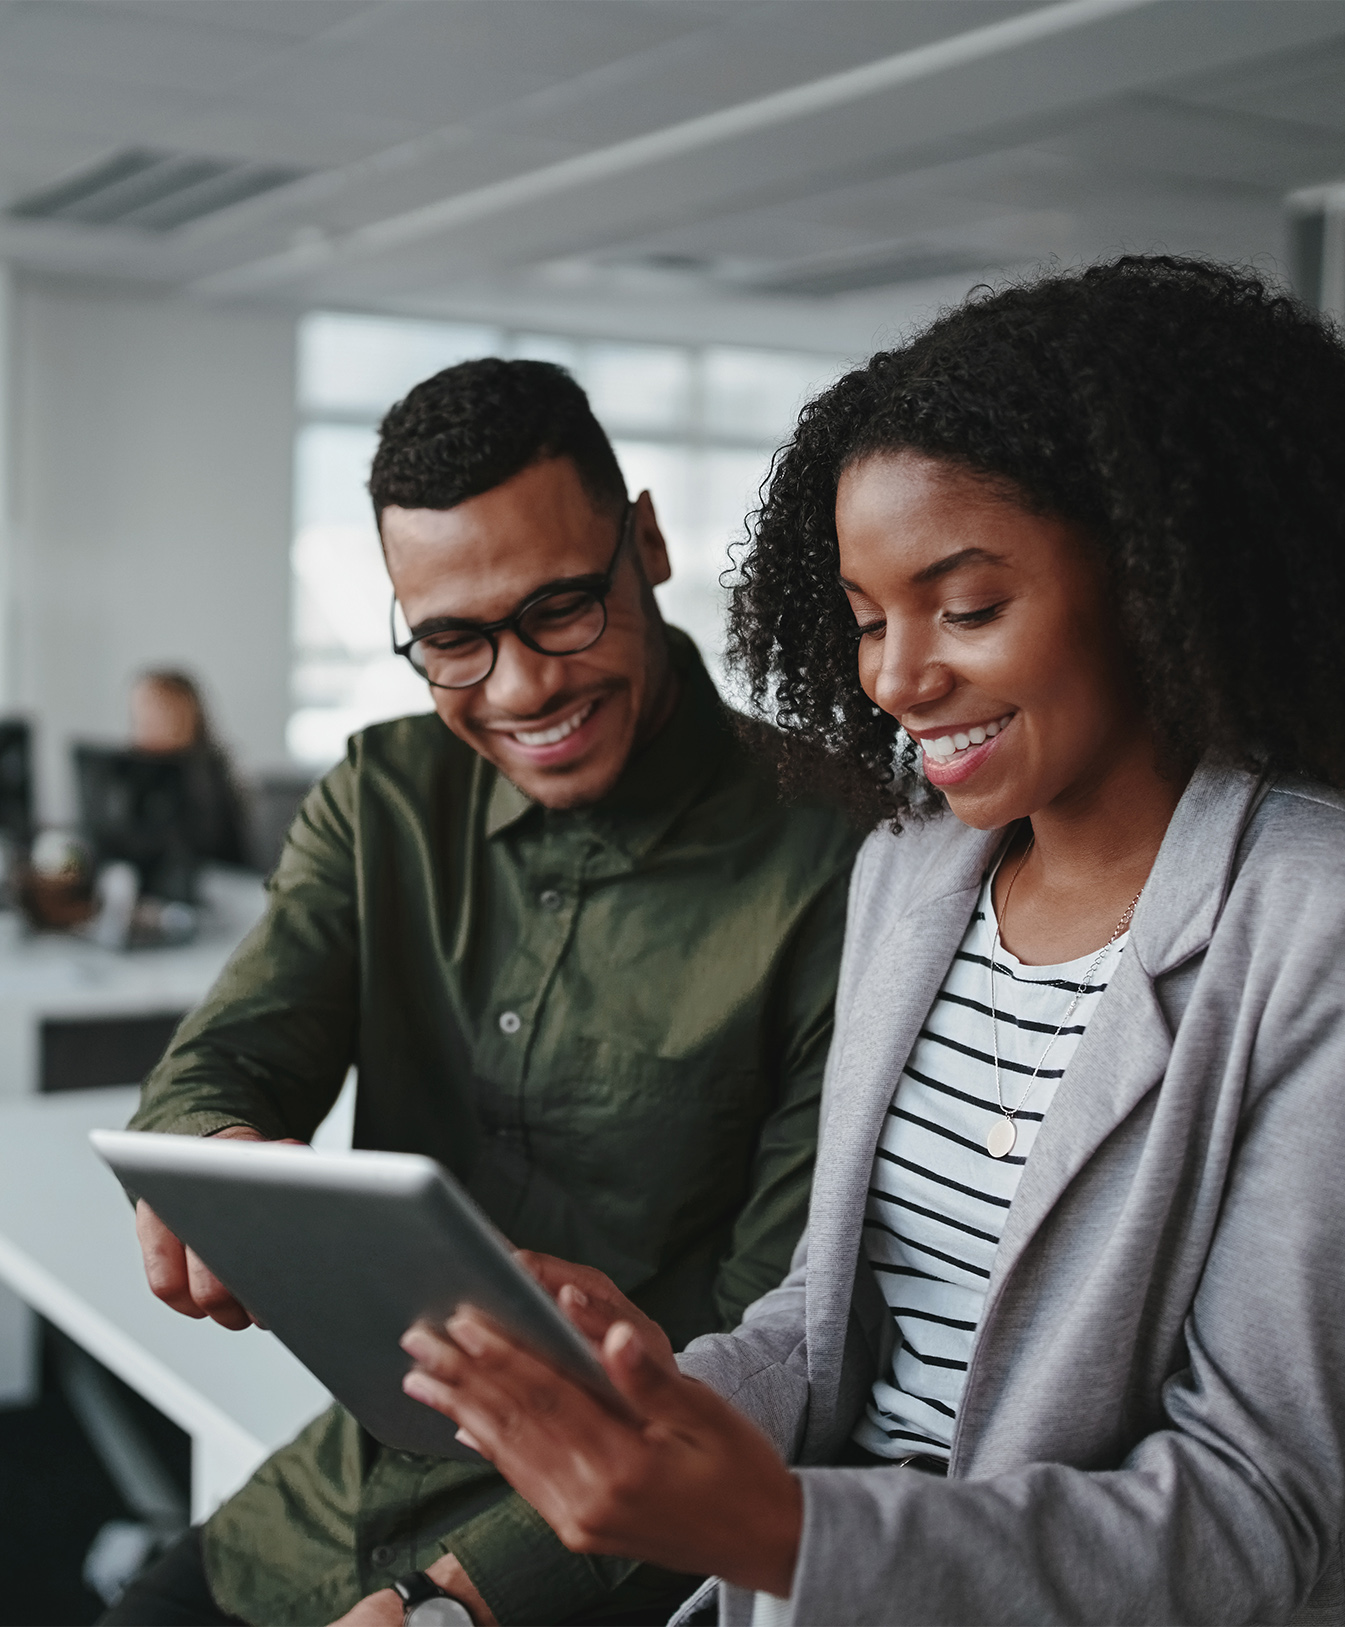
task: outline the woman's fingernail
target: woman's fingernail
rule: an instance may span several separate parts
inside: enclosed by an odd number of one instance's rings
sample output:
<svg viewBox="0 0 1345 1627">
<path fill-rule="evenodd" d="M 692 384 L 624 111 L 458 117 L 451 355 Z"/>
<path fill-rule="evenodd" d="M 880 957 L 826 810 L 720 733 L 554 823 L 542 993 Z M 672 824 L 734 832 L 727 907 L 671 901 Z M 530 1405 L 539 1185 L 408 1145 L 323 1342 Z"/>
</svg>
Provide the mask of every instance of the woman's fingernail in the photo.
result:
<svg viewBox="0 0 1345 1627">
<path fill-rule="evenodd" d="M 417 1370 L 412 1370 L 403 1376 L 402 1387 L 405 1393 L 412 1398 L 422 1402 L 429 1400 L 428 1386 L 424 1375 Z"/>
<path fill-rule="evenodd" d="M 452 1340 L 470 1355 L 479 1356 L 486 1347 L 486 1341 L 481 1331 L 469 1318 L 456 1316 L 448 1322 L 448 1329 Z"/>
</svg>

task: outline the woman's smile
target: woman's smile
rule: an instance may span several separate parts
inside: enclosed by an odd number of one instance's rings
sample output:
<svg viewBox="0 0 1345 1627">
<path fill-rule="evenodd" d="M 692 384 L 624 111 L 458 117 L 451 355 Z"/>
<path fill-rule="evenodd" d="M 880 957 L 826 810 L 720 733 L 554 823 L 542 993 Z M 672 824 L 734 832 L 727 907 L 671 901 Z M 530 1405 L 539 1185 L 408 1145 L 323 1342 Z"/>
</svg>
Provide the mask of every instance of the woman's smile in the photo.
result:
<svg viewBox="0 0 1345 1627">
<path fill-rule="evenodd" d="M 1011 711 L 982 723 L 951 726 L 942 729 L 917 729 L 908 727 L 906 732 L 921 745 L 925 777 L 939 788 L 961 782 L 977 771 L 989 757 L 997 739 L 1011 723 L 1015 714 Z"/>
</svg>

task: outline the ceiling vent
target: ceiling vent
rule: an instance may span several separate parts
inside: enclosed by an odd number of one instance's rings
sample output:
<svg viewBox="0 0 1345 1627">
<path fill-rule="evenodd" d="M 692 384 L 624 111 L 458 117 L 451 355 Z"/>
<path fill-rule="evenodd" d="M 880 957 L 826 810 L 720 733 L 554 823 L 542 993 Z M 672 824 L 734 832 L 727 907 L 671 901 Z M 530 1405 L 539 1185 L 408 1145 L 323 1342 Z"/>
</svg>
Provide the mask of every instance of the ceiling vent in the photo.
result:
<svg viewBox="0 0 1345 1627">
<path fill-rule="evenodd" d="M 121 152 L 56 185 L 34 193 L 9 206 L 7 213 L 14 218 L 166 232 L 302 178 L 308 172 L 291 166 L 198 156 L 145 148 L 132 148 Z"/>
</svg>

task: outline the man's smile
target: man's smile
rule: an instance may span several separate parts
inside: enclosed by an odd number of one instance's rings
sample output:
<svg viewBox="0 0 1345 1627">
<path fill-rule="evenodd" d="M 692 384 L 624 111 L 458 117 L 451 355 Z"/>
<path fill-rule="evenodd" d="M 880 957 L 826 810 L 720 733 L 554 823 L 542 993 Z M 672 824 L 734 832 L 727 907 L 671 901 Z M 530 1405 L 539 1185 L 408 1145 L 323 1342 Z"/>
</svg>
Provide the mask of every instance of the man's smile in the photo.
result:
<svg viewBox="0 0 1345 1627">
<path fill-rule="evenodd" d="M 552 746 L 559 743 L 585 723 L 598 704 L 598 697 L 585 702 L 559 722 L 544 729 L 527 731 L 521 730 L 504 731 L 523 746 L 531 748 Z"/>
<path fill-rule="evenodd" d="M 604 732 L 612 709 L 605 705 L 615 691 L 601 690 L 578 700 L 569 700 L 543 718 L 520 720 L 496 719 L 476 725 L 483 739 L 481 748 L 498 761 L 512 759 L 521 766 L 526 763 L 537 769 L 548 770 L 586 760 L 600 734 Z"/>
</svg>

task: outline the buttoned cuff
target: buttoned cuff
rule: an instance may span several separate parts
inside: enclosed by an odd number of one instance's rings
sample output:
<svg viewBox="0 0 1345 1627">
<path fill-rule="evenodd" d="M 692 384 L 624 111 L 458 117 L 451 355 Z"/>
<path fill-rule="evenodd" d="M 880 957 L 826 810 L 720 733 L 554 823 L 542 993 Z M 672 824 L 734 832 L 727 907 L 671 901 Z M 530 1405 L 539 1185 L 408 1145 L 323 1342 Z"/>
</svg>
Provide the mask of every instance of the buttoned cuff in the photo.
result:
<svg viewBox="0 0 1345 1627">
<path fill-rule="evenodd" d="M 539 1513 L 517 1494 L 512 1494 L 477 1518 L 443 1537 L 443 1552 L 452 1552 L 503 1627 L 559 1622 L 599 1601 L 637 1569 L 637 1561 L 576 1554 L 567 1549 Z"/>
</svg>

